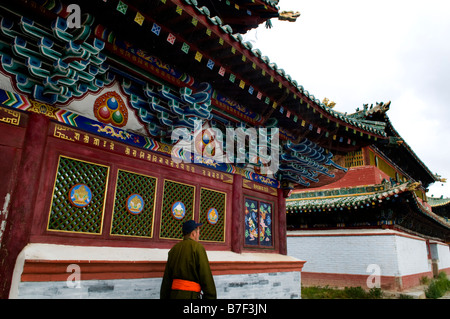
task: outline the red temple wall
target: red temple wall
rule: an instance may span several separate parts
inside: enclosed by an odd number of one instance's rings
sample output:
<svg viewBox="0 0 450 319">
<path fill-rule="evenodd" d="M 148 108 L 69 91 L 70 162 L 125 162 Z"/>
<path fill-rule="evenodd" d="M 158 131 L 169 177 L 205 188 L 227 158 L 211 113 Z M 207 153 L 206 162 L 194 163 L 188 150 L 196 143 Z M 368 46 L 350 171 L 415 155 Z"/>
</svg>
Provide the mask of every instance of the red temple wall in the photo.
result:
<svg viewBox="0 0 450 319">
<path fill-rule="evenodd" d="M 331 189 L 351 187 L 370 185 L 374 185 L 381 184 L 384 179 L 389 180 L 389 176 L 377 167 L 373 166 L 362 166 L 360 167 L 356 167 L 350 168 L 343 178 L 333 183 L 320 187 L 312 189 L 312 188 L 307 190 L 309 191 L 325 189 Z"/>
<path fill-rule="evenodd" d="M 189 164 L 185 165 L 184 170 L 147 162 L 145 159 L 138 159 L 131 156 L 123 156 L 93 147 L 70 143 L 63 139 L 54 137 L 55 125 L 51 124 L 48 129 L 48 136 L 45 149 L 43 167 L 40 173 L 37 198 L 31 231 L 30 242 L 47 242 L 56 244 L 99 245 L 144 247 L 148 246 L 166 248 L 171 247 L 177 240 L 159 238 L 161 223 L 161 213 L 163 197 L 164 180 L 195 186 L 194 219 L 198 220 L 200 207 L 199 193 L 201 188 L 206 188 L 226 193 L 225 234 L 225 240 L 221 242 L 203 242 L 206 247 L 217 250 L 230 250 L 233 245 L 233 218 L 237 216 L 236 224 L 242 223 L 242 201 L 238 198 L 253 197 L 272 202 L 276 211 L 278 211 L 278 191 L 273 188 L 271 194 L 255 191 L 256 187 L 250 182 L 243 184 L 243 178 L 237 175 L 223 174 L 232 180 L 221 177 L 219 172 Z M 50 209 L 52 202 L 52 194 L 55 181 L 55 174 L 60 156 L 66 157 L 110 167 L 106 196 L 102 230 L 101 234 L 87 234 L 53 231 L 47 230 Z M 157 178 L 157 189 L 155 207 L 153 237 L 144 239 L 111 236 L 109 232 L 112 217 L 113 201 L 117 177 L 118 169 Z M 279 223 L 275 217 L 273 228 L 276 238 L 278 234 Z M 244 248 L 242 243 L 236 245 L 241 247 L 241 251 L 260 251 L 260 249 Z M 157 155 L 158 161 L 170 161 L 169 156 Z M 279 242 L 275 241 L 273 252 L 279 252 Z M 235 237 L 242 237 L 242 233 L 238 232 Z M 117 149 L 119 143 L 115 143 Z M 241 203 L 237 205 L 233 203 Z"/>
<path fill-rule="evenodd" d="M 22 113 L 21 124 L 16 126 L 0 123 L 0 172 L 2 176 L 0 187 L 0 207 L 6 207 L 7 215 L 2 211 L 0 221 L 6 226 L 2 236 L 0 255 L 2 276 L 0 293 L 2 297 L 7 297 L 17 256 L 28 243 L 41 243 L 83 246 L 99 246 L 153 248 L 169 249 L 180 239 L 160 238 L 164 187 L 164 180 L 195 186 L 193 217 L 199 221 L 200 211 L 200 193 L 202 188 L 216 191 L 225 194 L 224 239 L 220 241 L 202 241 L 207 250 L 231 251 L 239 253 L 257 253 L 286 254 L 285 214 L 278 214 L 279 210 L 283 212 L 285 203 L 282 191 L 247 180 L 240 175 L 229 174 L 192 164 L 177 168 L 171 161 L 170 157 L 134 148 L 118 142 L 99 137 L 97 143 L 93 142 L 95 135 L 77 131 L 82 137 L 75 142 L 70 136 L 74 130 L 52 122 L 43 115 Z M 101 231 L 97 234 L 66 231 L 58 231 L 49 228 L 50 211 L 54 200 L 53 195 L 60 157 L 107 167 L 109 171 L 106 186 Z M 118 170 L 126 171 L 156 178 L 156 183 L 152 236 L 148 238 L 111 235 Z M 272 229 L 273 246 L 269 247 L 252 247 L 244 245 L 244 200 L 250 197 L 273 204 Z M 89 143 L 83 142 L 83 134 L 90 137 Z"/>
</svg>

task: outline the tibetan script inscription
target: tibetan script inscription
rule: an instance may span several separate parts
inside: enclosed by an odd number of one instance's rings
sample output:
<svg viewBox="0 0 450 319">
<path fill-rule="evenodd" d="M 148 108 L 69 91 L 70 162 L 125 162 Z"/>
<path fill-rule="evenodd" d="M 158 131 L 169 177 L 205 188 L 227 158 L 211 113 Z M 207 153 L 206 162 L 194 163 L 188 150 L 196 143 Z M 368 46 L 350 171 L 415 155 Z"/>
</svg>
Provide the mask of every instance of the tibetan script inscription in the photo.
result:
<svg viewBox="0 0 450 319">
<path fill-rule="evenodd" d="M 59 139 L 82 144 L 104 150 L 113 152 L 119 155 L 124 155 L 128 157 L 147 161 L 153 163 L 201 175 L 221 181 L 225 183 L 233 183 L 233 176 L 229 174 L 200 167 L 195 165 L 184 163 L 175 163 L 170 157 L 164 156 L 137 148 L 125 145 L 121 143 L 116 143 L 108 139 L 103 138 L 80 131 L 64 126 L 56 124 L 53 132 L 53 136 Z"/>
</svg>

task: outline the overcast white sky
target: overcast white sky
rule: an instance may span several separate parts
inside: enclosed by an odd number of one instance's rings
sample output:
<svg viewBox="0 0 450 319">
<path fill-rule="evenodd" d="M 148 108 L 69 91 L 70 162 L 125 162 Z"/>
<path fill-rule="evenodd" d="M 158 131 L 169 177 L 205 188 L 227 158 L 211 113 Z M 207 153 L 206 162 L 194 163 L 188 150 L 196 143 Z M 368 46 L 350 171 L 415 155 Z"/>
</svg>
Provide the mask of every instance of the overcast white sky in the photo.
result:
<svg viewBox="0 0 450 319">
<path fill-rule="evenodd" d="M 292 10 L 301 12 L 300 18 L 294 23 L 272 20 L 273 29 L 266 29 L 263 24 L 256 30 L 246 35 L 244 39 L 251 42 L 257 48 L 318 99 L 328 98 L 336 103 L 335 110 L 352 113 L 364 104 L 392 101 L 388 115 L 395 128 L 433 173 L 437 173 L 448 179 L 447 184 L 436 183 L 431 186 L 428 195 L 450 197 L 450 7 L 450 0 L 383 0 L 373 1 L 351 0 L 281 0 L 279 4 L 281 10 Z"/>
</svg>

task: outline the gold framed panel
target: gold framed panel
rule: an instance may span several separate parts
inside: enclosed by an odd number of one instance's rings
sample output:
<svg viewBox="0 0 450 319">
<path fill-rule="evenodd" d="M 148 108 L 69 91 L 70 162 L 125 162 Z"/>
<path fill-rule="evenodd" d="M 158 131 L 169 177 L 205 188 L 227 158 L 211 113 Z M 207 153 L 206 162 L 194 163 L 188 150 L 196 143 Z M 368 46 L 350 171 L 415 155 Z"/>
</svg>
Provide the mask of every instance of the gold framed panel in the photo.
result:
<svg viewBox="0 0 450 319">
<path fill-rule="evenodd" d="M 47 224 L 47 231 L 83 234 L 101 235 L 103 231 L 103 226 L 105 211 L 107 189 L 109 180 L 110 166 L 104 165 L 67 156 L 59 155 L 57 168 L 55 173 L 52 196 Z"/>
<path fill-rule="evenodd" d="M 118 236 L 144 238 L 153 238 L 155 214 L 156 210 L 156 201 L 158 190 L 158 178 L 153 176 L 138 173 L 122 169 L 118 169 L 114 195 L 114 201 L 110 229 L 110 236 Z M 133 199 L 133 195 L 139 195 L 141 198 L 134 197 L 144 201 L 142 211 L 130 209 L 130 200 Z M 134 185 L 134 181 L 147 180 L 153 180 L 153 185 Z M 123 181 L 120 180 L 120 173 L 127 174 L 129 178 Z M 142 235 L 150 227 L 148 236 Z M 126 188 L 124 191 L 118 188 Z M 151 204 L 150 208 L 147 207 L 150 202 Z M 146 227 L 146 223 L 151 223 Z"/>
<path fill-rule="evenodd" d="M 199 240 L 203 242 L 209 242 L 224 243 L 226 240 L 226 226 L 227 204 L 227 193 L 214 189 L 203 187 L 200 188 L 200 215 L 199 222 L 202 223 Z M 209 218 L 212 214 L 217 214 L 217 222 L 212 223 L 213 218 Z M 220 202 L 222 195 L 223 197 L 223 203 Z M 215 213 L 212 209 L 216 209 Z"/>
<path fill-rule="evenodd" d="M 164 239 L 182 239 L 182 224 L 183 222 L 194 218 L 196 189 L 197 186 L 167 179 L 164 179 L 163 192 L 163 196 L 161 210 L 160 227 L 159 238 Z"/>
</svg>

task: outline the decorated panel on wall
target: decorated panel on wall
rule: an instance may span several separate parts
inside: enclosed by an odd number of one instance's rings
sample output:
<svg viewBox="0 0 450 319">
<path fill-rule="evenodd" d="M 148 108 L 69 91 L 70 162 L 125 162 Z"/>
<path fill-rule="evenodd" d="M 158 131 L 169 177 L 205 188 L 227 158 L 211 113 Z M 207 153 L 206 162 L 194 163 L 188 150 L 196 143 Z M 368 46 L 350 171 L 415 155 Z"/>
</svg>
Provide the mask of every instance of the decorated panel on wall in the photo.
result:
<svg viewBox="0 0 450 319">
<path fill-rule="evenodd" d="M 105 206 L 106 188 L 108 181 L 109 171 L 109 167 L 84 161 L 78 160 L 63 156 L 60 156 L 55 181 L 52 200 L 47 229 L 53 231 L 61 231 L 82 233 L 101 234 L 103 218 Z"/>
<path fill-rule="evenodd" d="M 245 245 L 249 245 L 258 246 L 258 233 L 257 229 L 258 221 L 258 203 L 256 200 L 252 200 L 247 198 L 245 201 Z"/>
<path fill-rule="evenodd" d="M 273 211 L 273 204 L 249 198 L 245 198 L 245 245 L 257 247 L 272 247 L 273 245 L 272 227 Z"/>
<path fill-rule="evenodd" d="M 195 186 L 168 180 L 165 180 L 164 182 L 163 205 L 162 203 L 161 221 L 160 238 L 173 239 L 182 239 L 182 223 L 193 218 L 195 195 Z"/>
<path fill-rule="evenodd" d="M 151 238 L 153 235 L 153 226 L 155 205 L 157 182 L 157 178 L 134 173 L 119 169 L 118 173 L 111 230 L 112 235 L 130 236 Z"/>
<path fill-rule="evenodd" d="M 200 222 L 202 224 L 200 235 L 200 240 L 204 241 L 223 242 L 225 241 L 225 230 L 226 198 L 226 194 L 218 191 L 202 188 L 200 194 Z"/>
<path fill-rule="evenodd" d="M 272 216 L 273 208 L 272 204 L 264 202 L 260 202 L 259 211 L 260 216 L 259 231 L 260 231 L 259 236 L 259 244 L 262 246 L 269 247 L 273 246 L 272 233 Z"/>
</svg>

